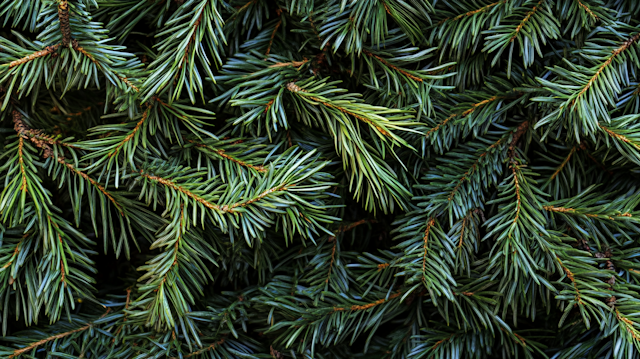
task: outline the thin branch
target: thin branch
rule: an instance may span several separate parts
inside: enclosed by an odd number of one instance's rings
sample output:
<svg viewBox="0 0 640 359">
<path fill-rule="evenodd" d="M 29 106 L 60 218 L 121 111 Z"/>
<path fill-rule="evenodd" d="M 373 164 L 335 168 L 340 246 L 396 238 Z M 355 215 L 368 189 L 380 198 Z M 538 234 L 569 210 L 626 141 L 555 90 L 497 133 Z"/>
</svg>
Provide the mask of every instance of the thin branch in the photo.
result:
<svg viewBox="0 0 640 359">
<path fill-rule="evenodd" d="M 494 96 L 479 102 L 471 105 L 471 107 L 460 114 L 461 118 L 463 118 L 473 113 L 477 109 L 491 102 L 507 98 L 507 96 Z M 447 124 L 451 120 L 458 116 L 459 114 L 453 113 L 443 121 L 427 132 L 425 136 L 428 138 L 431 134 Z"/>
<path fill-rule="evenodd" d="M 538 8 L 542 3 L 545 0 L 540 0 L 533 8 L 531 11 L 529 11 L 525 17 L 517 27 L 509 42 L 513 42 L 516 38 L 519 33 L 522 29 L 525 24 L 530 18 L 538 9 Z"/>
<path fill-rule="evenodd" d="M 519 166 L 514 162 L 516 161 L 512 161 L 511 167 L 513 174 L 514 178 L 514 182 L 517 200 L 516 214 L 512 224 L 514 224 L 518 221 L 520 214 L 522 205 L 521 194 L 521 188 L 519 182 L 517 170 L 519 170 Z M 511 233 L 509 233 L 509 237 L 511 237 Z"/>
<path fill-rule="evenodd" d="M 83 47 L 79 46 L 79 44 L 75 38 L 72 42 L 73 49 L 80 52 L 99 68 L 100 70 L 104 71 L 104 69 L 98 60 L 95 59 L 95 57 L 85 50 Z M 112 73 L 119 79 L 124 83 L 131 88 L 136 92 L 139 92 L 139 88 L 138 88 L 125 77 L 120 75 L 111 69 L 108 70 Z"/>
<path fill-rule="evenodd" d="M 598 16 L 594 14 L 590 8 L 586 5 L 581 2 L 580 0 L 575 0 L 578 2 L 579 6 L 583 8 L 594 20 L 598 20 Z"/>
<path fill-rule="evenodd" d="M 489 4 L 478 9 L 467 12 L 456 16 L 457 17 L 451 18 L 446 18 L 440 21 L 439 24 L 441 24 L 449 20 L 454 21 L 460 20 L 462 18 L 472 16 L 478 13 L 487 11 L 488 9 L 501 3 L 505 3 L 507 1 L 505 0 Z"/>
<path fill-rule="evenodd" d="M 10 260 L 1 268 L 4 269 L 8 268 L 12 264 L 16 257 L 19 253 L 21 249 L 21 245 L 24 240 L 28 235 L 24 235 L 20 240 L 16 246 Z M 11 284 L 13 283 L 8 283 Z"/>
<path fill-rule="evenodd" d="M 282 14 L 283 10 L 279 8 L 279 9 L 276 10 L 277 15 L 279 16 L 279 20 L 274 29 L 271 35 L 268 47 L 266 51 L 265 55 L 269 55 L 277 30 L 278 30 L 282 23 Z"/>
<path fill-rule="evenodd" d="M 315 101 L 327 107 L 335 109 L 343 113 L 354 117 L 374 127 L 382 134 L 386 136 L 390 136 L 390 133 L 388 131 L 377 125 L 371 120 L 363 116 L 357 114 L 344 108 L 322 100 L 314 96 L 300 95 L 307 98 L 313 101 Z M 306 92 L 306 91 L 298 86 L 293 82 L 289 82 L 286 87 L 289 91 L 294 93 L 299 94 Z"/>
<path fill-rule="evenodd" d="M 122 207 L 119 204 L 114 198 L 111 193 L 107 191 L 104 187 L 95 180 L 89 176 L 85 173 L 77 169 L 73 164 L 66 162 L 63 157 L 58 157 L 57 161 L 82 178 L 87 181 L 102 193 L 106 197 L 112 202 L 122 217 L 124 214 Z"/>
<path fill-rule="evenodd" d="M 287 67 L 291 66 L 292 67 L 299 67 L 305 64 L 311 60 L 305 59 L 303 59 L 303 61 L 296 61 L 280 63 L 276 63 L 269 66 L 269 68 L 274 68 Z"/>
<path fill-rule="evenodd" d="M 333 266 L 335 259 L 335 254 L 338 241 L 336 240 L 333 241 L 333 246 L 331 255 L 331 259 L 328 273 L 325 283 L 328 283 L 331 276 Z"/>
<path fill-rule="evenodd" d="M 426 268 L 426 264 L 428 248 L 428 238 L 432 227 L 435 223 L 435 219 L 434 218 L 430 218 L 427 224 L 427 227 L 424 233 L 423 240 L 424 244 L 423 246 L 424 248 L 422 265 L 423 279 L 424 281 L 424 273 Z"/>
<path fill-rule="evenodd" d="M 62 45 L 64 47 L 68 47 L 71 39 L 71 34 L 69 22 L 69 15 L 68 2 L 65 0 L 61 0 L 58 5 L 58 14 L 60 25 L 61 32 L 63 36 Z"/>
<path fill-rule="evenodd" d="M 634 142 L 623 135 L 619 134 L 608 128 L 600 124 L 599 123 L 599 127 L 603 129 L 609 136 L 616 139 L 629 144 L 633 146 L 638 149 L 640 149 L 640 145 Z"/>
<path fill-rule="evenodd" d="M 561 171 L 566 165 L 569 161 L 574 152 L 579 148 L 575 146 L 571 148 L 571 150 L 567 157 L 564 160 L 557 168 L 555 172 L 553 174 L 550 179 L 550 181 L 554 179 Z"/>
<path fill-rule="evenodd" d="M 347 308 L 341 307 L 337 307 L 333 308 L 333 311 L 343 311 L 349 309 L 353 311 L 366 310 L 396 298 L 403 294 L 403 293 L 399 292 L 391 295 L 390 295 L 388 299 L 380 299 L 374 302 L 363 305 L 351 305 L 353 306 Z"/>
<path fill-rule="evenodd" d="M 362 52 L 368 56 L 372 57 L 376 59 L 386 66 L 387 66 L 409 78 L 418 82 L 423 82 L 423 79 L 411 74 L 404 70 L 388 62 L 388 61 L 381 57 L 372 53 L 367 50 L 363 50 Z M 386 3 L 385 6 L 386 8 Z"/>
<path fill-rule="evenodd" d="M 580 305 L 584 306 L 584 302 L 582 300 L 579 289 L 578 290 L 577 284 L 575 280 L 574 274 L 563 264 L 559 257 L 556 256 L 556 258 L 559 263 L 561 267 L 565 272 L 567 276 L 572 283 L 573 286 L 576 293 L 575 299 Z"/>
<path fill-rule="evenodd" d="M 448 197 L 448 201 L 452 201 L 455 196 L 465 180 L 475 171 L 477 167 L 480 162 L 489 152 L 489 151 L 498 146 L 507 138 L 503 137 L 490 146 L 482 153 L 480 155 L 472 165 L 463 175 L 458 181 L 458 182 L 454 188 L 450 193 Z"/>
<path fill-rule="evenodd" d="M 46 56 L 54 53 L 58 48 L 62 44 L 57 44 L 55 45 L 46 47 L 46 48 L 40 51 L 35 52 L 27 56 L 17 60 L 11 62 L 7 65 L 11 68 L 34 60 L 38 58 Z M 2 66 L 6 66 L 7 64 L 3 64 Z"/>
<path fill-rule="evenodd" d="M 280 191 L 286 191 L 289 187 L 293 187 L 294 185 L 283 184 L 272 188 L 265 191 L 253 198 L 240 202 L 229 205 L 223 205 L 221 206 L 212 204 L 203 198 L 193 193 L 187 189 L 169 180 L 157 176 L 146 174 L 141 169 L 140 173 L 141 177 L 157 182 L 178 192 L 182 193 L 208 208 L 214 210 L 224 213 L 235 213 L 235 208 L 247 206 L 260 200 L 272 193 Z"/>
<path fill-rule="evenodd" d="M 72 334 L 84 331 L 92 327 L 92 323 L 86 324 L 86 326 L 52 336 L 33 343 L 24 348 L 16 350 L 8 357 L 9 359 L 14 358 L 30 351 L 42 345 L 54 340 L 63 338 Z"/>
<path fill-rule="evenodd" d="M 633 44 L 640 39 L 640 32 L 630 38 L 626 41 L 619 47 L 613 51 L 611 56 L 600 66 L 596 72 L 587 83 L 584 88 L 580 91 L 576 98 L 572 101 L 572 105 L 590 88 L 591 88 L 596 80 L 602 73 L 606 67 L 610 65 L 614 58 L 627 49 Z"/>
<path fill-rule="evenodd" d="M 113 151 L 109 152 L 108 157 L 112 157 L 118 155 L 119 152 L 122 146 L 133 138 L 148 117 L 148 115 L 149 109 L 147 108 L 144 112 L 141 119 L 136 125 L 132 131 L 130 131 L 123 141 L 121 141 L 118 145 Z"/>
</svg>

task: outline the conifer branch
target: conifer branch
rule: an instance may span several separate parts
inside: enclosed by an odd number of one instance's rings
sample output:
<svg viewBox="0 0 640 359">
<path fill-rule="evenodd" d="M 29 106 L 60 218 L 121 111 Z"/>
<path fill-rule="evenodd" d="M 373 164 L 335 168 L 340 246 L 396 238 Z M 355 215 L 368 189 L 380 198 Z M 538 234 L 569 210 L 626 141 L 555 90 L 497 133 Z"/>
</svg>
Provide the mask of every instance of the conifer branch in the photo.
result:
<svg viewBox="0 0 640 359">
<path fill-rule="evenodd" d="M 185 357 L 187 358 L 202 354 L 203 353 L 208 352 L 214 350 L 225 342 L 225 339 L 220 339 L 220 340 L 202 349 L 192 353 L 186 355 Z M 178 359 L 176 358 L 171 358 L 174 359 Z"/>
<path fill-rule="evenodd" d="M 403 294 L 402 292 L 398 292 L 391 295 L 389 295 L 388 299 L 383 298 L 373 302 L 362 305 L 353 305 L 350 307 L 344 308 L 346 307 L 334 307 L 333 310 L 334 312 L 339 311 L 343 311 L 347 310 L 356 311 L 366 310 L 384 303 L 396 298 Z"/>
<path fill-rule="evenodd" d="M 329 102 L 323 100 L 314 96 L 310 96 L 304 95 L 305 90 L 296 85 L 294 82 L 291 82 L 286 85 L 287 90 L 300 96 L 309 99 L 322 105 L 326 107 L 335 109 L 343 113 L 351 116 L 375 128 L 384 136 L 391 136 L 389 132 L 383 128 L 377 125 L 370 119 L 355 113 L 343 107 L 335 105 Z"/>
<path fill-rule="evenodd" d="M 586 305 L 585 304 L 581 297 L 581 295 L 576 282 L 574 275 L 563 263 L 560 259 L 560 258 L 556 256 L 556 258 L 562 268 L 571 282 L 574 288 L 576 294 L 575 301 L 582 306 Z"/>
<path fill-rule="evenodd" d="M 502 3 L 506 3 L 506 0 L 502 0 L 504 1 L 500 1 L 489 4 L 475 10 L 469 11 L 465 13 L 456 16 L 452 18 L 446 18 L 440 21 L 439 24 L 441 24 L 447 21 L 456 21 L 462 19 L 462 18 L 472 16 L 479 13 L 484 12 L 493 7 Z"/>
<path fill-rule="evenodd" d="M 598 20 L 599 19 L 597 15 L 595 15 L 591 9 L 580 0 L 575 0 L 581 8 L 583 8 L 594 20 Z"/>
<path fill-rule="evenodd" d="M 637 143 L 631 140 L 625 136 L 616 132 L 610 128 L 606 127 L 599 123 L 599 127 L 605 131 L 609 136 L 620 141 L 627 143 L 636 148 L 640 150 L 640 144 Z"/>
<path fill-rule="evenodd" d="M 117 156 L 121 148 L 135 136 L 147 119 L 149 112 L 149 107 L 143 113 L 141 118 L 136 125 L 118 145 L 113 150 L 109 152 L 107 156 L 111 158 L 112 157 Z"/>
<path fill-rule="evenodd" d="M 596 80 L 600 77 L 604 70 L 612 63 L 614 59 L 636 42 L 640 39 L 640 32 L 626 40 L 621 46 L 614 50 L 607 60 L 600 65 L 594 75 L 590 78 L 586 84 L 572 101 L 571 106 L 577 102 L 594 84 Z"/>
<path fill-rule="evenodd" d="M 501 138 L 490 146 L 486 148 L 486 150 L 481 153 L 476 160 L 472 165 L 461 177 L 457 182 L 456 186 L 453 189 L 448 196 L 448 201 L 452 201 L 458 192 L 458 191 L 464 182 L 468 177 L 474 173 L 480 163 L 485 157 L 489 152 L 504 142 L 506 139 L 505 137 Z"/>
<path fill-rule="evenodd" d="M 574 152 L 580 148 L 575 146 L 573 147 L 572 147 L 569 153 L 565 158 L 562 163 L 558 166 L 550 178 L 550 180 L 552 180 L 556 178 L 558 174 L 559 174 L 569 161 Z"/>
<path fill-rule="evenodd" d="M 33 53 L 27 56 L 9 63 L 7 67 L 12 68 L 21 65 L 34 60 L 38 58 L 53 54 L 57 51 L 61 44 L 57 44 L 55 45 L 49 46 L 42 50 Z M 8 64 L 3 64 L 2 66 L 6 66 Z"/>
<path fill-rule="evenodd" d="M 91 322 L 85 326 L 72 330 L 49 337 L 33 343 L 24 348 L 16 350 L 9 357 L 9 359 L 17 357 L 34 349 L 42 345 L 54 340 L 63 338 L 70 335 L 90 329 L 92 326 Z"/>
<path fill-rule="evenodd" d="M 236 208 L 241 207 L 245 207 L 261 200 L 271 194 L 276 192 L 285 191 L 289 188 L 295 186 L 294 184 L 283 184 L 269 189 L 252 198 L 247 199 L 243 201 L 221 206 L 213 204 L 201 197 L 193 193 L 184 187 L 164 178 L 148 174 L 141 170 L 140 172 L 140 176 L 161 184 L 183 194 L 210 209 L 225 213 L 233 213 L 237 212 Z"/>
<path fill-rule="evenodd" d="M 63 36 L 62 46 L 67 48 L 71 40 L 71 33 L 69 23 L 69 15 L 68 2 L 65 0 L 60 0 L 58 6 L 58 15 L 60 24 L 60 28 Z"/>
<path fill-rule="evenodd" d="M 268 171 L 264 166 L 255 166 L 233 157 L 225 153 L 225 151 L 221 149 L 213 149 L 213 152 L 217 153 L 218 155 L 222 157 L 243 167 L 251 168 L 252 169 L 256 170 L 256 171 L 264 173 Z"/>
<path fill-rule="evenodd" d="M 390 63 L 386 60 L 383 58 L 379 56 L 374 54 L 367 50 L 363 50 L 362 52 L 366 55 L 374 58 L 390 68 L 413 80 L 419 82 L 423 82 L 423 79 L 414 75 L 413 75 L 402 69 Z"/>
<path fill-rule="evenodd" d="M 59 156 L 57 159 L 57 161 L 68 169 L 88 182 L 104 195 L 110 201 L 111 201 L 122 217 L 124 216 L 124 212 L 121 206 L 115 199 L 112 194 L 108 191 L 100 184 L 98 182 L 82 171 L 78 170 L 73 164 L 67 162 L 63 157 Z"/>
<path fill-rule="evenodd" d="M 429 236 L 432 227 L 435 223 L 435 219 L 434 218 L 430 218 L 427 223 L 427 227 L 424 233 L 423 240 L 423 246 L 424 252 L 423 250 L 422 267 L 422 272 L 425 273 L 427 261 L 428 244 Z M 424 274 L 423 276 L 423 281 L 424 279 Z"/>
<path fill-rule="evenodd" d="M 493 96 L 477 103 L 471 104 L 471 106 L 460 114 L 456 113 L 452 113 L 451 115 L 431 129 L 426 133 L 425 137 L 429 138 L 428 137 L 441 128 L 445 126 L 452 120 L 459 116 L 462 118 L 466 117 L 474 113 L 478 109 L 492 102 L 508 98 L 507 96 Z"/>
<path fill-rule="evenodd" d="M 544 0 L 540 0 L 532 9 L 533 10 L 529 11 L 525 17 L 516 28 L 510 40 L 511 43 L 515 40 L 527 21 L 529 20 L 532 15 L 536 12 Z"/>
<path fill-rule="evenodd" d="M 278 30 L 282 23 L 282 14 L 283 10 L 279 8 L 279 9 L 276 10 L 277 16 L 278 14 L 279 19 L 275 26 L 270 38 L 269 44 L 266 51 L 265 55 L 269 55 L 271 48 L 273 44 L 273 41 Z"/>
</svg>

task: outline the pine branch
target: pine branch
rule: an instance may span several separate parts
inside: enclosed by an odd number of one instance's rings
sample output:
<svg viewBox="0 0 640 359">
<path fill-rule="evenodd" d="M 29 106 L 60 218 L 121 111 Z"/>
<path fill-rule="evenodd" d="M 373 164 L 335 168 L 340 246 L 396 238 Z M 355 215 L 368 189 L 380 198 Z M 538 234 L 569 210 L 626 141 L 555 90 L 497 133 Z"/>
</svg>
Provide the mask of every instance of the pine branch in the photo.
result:
<svg viewBox="0 0 640 359">
<path fill-rule="evenodd" d="M 61 42 L 62 47 L 66 47 L 70 44 L 71 38 L 71 32 L 69 24 L 69 13 L 68 2 L 65 0 L 61 0 L 58 4 L 58 14 L 60 25 L 60 29 L 63 36 L 62 44 Z"/>
</svg>

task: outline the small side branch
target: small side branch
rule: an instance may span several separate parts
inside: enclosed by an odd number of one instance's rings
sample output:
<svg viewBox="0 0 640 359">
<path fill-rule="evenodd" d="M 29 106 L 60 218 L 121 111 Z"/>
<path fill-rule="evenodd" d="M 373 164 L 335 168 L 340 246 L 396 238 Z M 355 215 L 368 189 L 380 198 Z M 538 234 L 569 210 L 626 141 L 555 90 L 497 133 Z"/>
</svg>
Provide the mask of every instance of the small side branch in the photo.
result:
<svg viewBox="0 0 640 359">
<path fill-rule="evenodd" d="M 24 348 L 15 351 L 7 358 L 11 359 L 17 357 L 30 351 L 42 345 L 54 340 L 59 339 L 66 337 L 75 333 L 81 332 L 91 328 L 92 324 L 90 323 L 77 329 L 55 335 L 41 340 L 33 343 Z"/>
<path fill-rule="evenodd" d="M 34 60 L 38 58 L 46 56 L 54 53 L 60 47 L 60 43 L 55 45 L 46 47 L 46 48 L 40 51 L 35 52 L 27 56 L 17 60 L 13 61 L 8 64 L 9 68 L 13 68 L 13 67 L 21 65 Z"/>
</svg>

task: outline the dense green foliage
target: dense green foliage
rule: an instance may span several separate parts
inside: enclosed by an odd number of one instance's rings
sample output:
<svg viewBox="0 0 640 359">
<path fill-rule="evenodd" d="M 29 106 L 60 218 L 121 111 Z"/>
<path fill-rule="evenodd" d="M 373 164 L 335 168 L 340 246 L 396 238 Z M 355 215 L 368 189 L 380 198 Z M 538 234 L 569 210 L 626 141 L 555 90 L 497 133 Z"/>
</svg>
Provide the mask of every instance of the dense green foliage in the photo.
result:
<svg viewBox="0 0 640 359">
<path fill-rule="evenodd" d="M 273 0 L 0 0 L 0 269 L 0 357 L 5 358 L 483 358 L 639 358 L 640 341 L 640 126 L 640 0 Z"/>
</svg>

